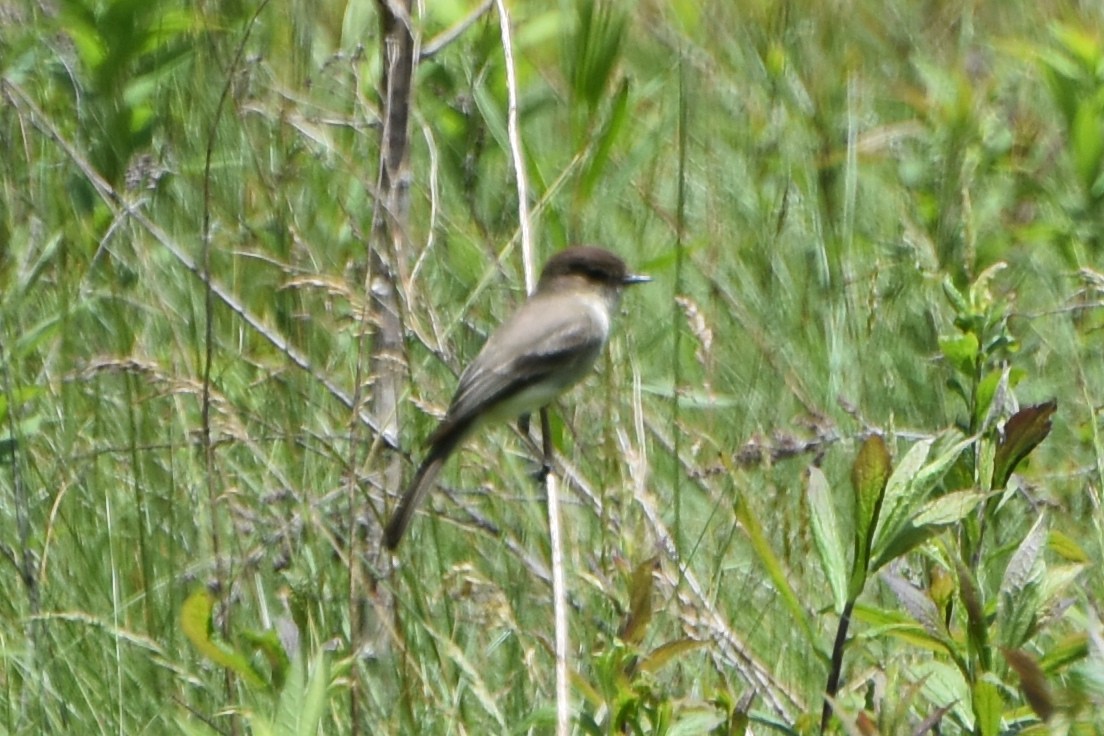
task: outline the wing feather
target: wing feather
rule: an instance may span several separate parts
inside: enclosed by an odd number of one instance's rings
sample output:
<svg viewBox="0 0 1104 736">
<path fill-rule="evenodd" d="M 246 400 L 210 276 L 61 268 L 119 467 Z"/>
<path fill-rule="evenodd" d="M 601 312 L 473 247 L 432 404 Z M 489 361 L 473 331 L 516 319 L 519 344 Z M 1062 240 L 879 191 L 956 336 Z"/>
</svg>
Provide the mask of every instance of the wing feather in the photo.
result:
<svg viewBox="0 0 1104 736">
<path fill-rule="evenodd" d="M 528 302 L 493 334 L 462 375 L 446 416 L 428 441 L 431 446 L 436 438 L 448 434 L 453 426 L 471 421 L 487 410 L 552 377 L 564 388 L 582 378 L 594 363 L 606 340 L 608 326 L 598 323 L 599 316 L 591 309 L 548 310 L 539 320 L 530 319 L 535 310 L 544 310 L 548 306 L 539 297 Z M 541 334 L 531 334 L 534 323 L 538 325 Z M 519 345 L 525 346 L 525 350 L 517 351 Z"/>
</svg>

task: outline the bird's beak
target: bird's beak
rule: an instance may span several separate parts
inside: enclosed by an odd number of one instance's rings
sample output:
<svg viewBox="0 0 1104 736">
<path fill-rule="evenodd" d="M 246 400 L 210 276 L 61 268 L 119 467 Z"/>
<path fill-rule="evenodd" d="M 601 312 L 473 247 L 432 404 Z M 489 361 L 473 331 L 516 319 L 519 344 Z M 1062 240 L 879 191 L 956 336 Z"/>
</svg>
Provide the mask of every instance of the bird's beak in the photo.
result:
<svg viewBox="0 0 1104 736">
<path fill-rule="evenodd" d="M 626 286 L 635 284 L 646 283 L 653 280 L 650 276 L 635 274 L 630 274 L 623 278 L 622 284 Z"/>
</svg>

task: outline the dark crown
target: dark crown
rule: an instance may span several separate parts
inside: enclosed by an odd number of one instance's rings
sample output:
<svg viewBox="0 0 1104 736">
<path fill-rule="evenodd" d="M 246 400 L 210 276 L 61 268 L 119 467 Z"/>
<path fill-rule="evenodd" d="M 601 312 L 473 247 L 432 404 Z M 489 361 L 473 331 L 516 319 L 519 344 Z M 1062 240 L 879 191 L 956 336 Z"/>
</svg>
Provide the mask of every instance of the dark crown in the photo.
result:
<svg viewBox="0 0 1104 736">
<path fill-rule="evenodd" d="M 569 275 L 577 275 L 605 285 L 620 286 L 636 283 L 648 279 L 630 274 L 624 261 L 612 252 L 596 246 L 573 246 L 558 252 L 548 260 L 542 272 L 540 281 L 544 283 L 553 278 Z"/>
</svg>

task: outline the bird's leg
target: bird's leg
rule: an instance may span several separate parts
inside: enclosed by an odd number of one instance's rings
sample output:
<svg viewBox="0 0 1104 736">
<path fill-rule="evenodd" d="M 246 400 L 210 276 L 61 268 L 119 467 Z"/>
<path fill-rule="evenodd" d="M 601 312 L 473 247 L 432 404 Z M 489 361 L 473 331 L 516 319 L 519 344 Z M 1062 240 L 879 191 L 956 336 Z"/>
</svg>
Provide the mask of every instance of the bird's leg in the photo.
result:
<svg viewBox="0 0 1104 736">
<path fill-rule="evenodd" d="M 553 469 L 553 447 L 549 417 L 547 406 L 539 410 L 540 414 L 541 428 L 542 454 L 539 466 L 534 474 L 535 479 L 540 483 L 544 482 L 547 476 Z M 528 442 L 533 442 L 530 433 L 531 416 L 528 412 L 519 416 L 517 424 L 518 429 Z"/>
<path fill-rule="evenodd" d="M 553 452 L 550 423 L 547 406 L 540 409 L 541 429 L 543 456 L 540 477 L 542 483 L 547 476 L 553 469 Z"/>
<path fill-rule="evenodd" d="M 520 414 L 517 420 L 517 428 L 530 448 L 535 452 L 536 448 L 535 440 L 530 435 L 531 413 Z M 550 469 L 550 465 L 547 459 L 548 453 L 548 440 L 545 439 L 545 455 L 530 474 L 535 481 L 542 484 Z M 541 412 L 542 422 L 542 438 L 547 438 L 548 434 L 544 411 L 542 408 Z"/>
</svg>

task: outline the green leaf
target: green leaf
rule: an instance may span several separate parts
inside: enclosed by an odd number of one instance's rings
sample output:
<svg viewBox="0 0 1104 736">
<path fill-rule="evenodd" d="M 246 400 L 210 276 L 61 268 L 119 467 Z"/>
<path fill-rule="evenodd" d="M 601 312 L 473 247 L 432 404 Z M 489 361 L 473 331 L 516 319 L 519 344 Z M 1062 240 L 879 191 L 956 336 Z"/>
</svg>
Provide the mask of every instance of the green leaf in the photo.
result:
<svg viewBox="0 0 1104 736">
<path fill-rule="evenodd" d="M 970 310 L 970 306 L 965 298 L 955 286 L 951 277 L 947 275 L 942 282 L 943 292 L 952 308 L 956 314 L 964 314 Z"/>
<path fill-rule="evenodd" d="M 953 393 L 960 397 L 967 406 L 970 403 L 969 394 L 967 390 L 959 379 L 952 375 L 945 382 L 945 386 Z"/>
<path fill-rule="evenodd" d="M 1091 75 L 1096 74 L 1104 56 L 1104 50 L 1097 36 L 1080 27 L 1067 24 L 1056 24 L 1051 29 L 1051 33 L 1062 49 L 1071 55 L 1069 72 L 1071 76 L 1086 73 Z"/>
<path fill-rule="evenodd" d="M 1077 64 L 1065 54 L 1056 50 L 1043 48 L 1039 50 L 1038 57 L 1056 103 L 1061 112 L 1067 129 L 1072 126 L 1072 122 L 1075 115 L 1078 101 L 1078 82 L 1079 70 Z"/>
<path fill-rule="evenodd" d="M 1081 101 L 1077 106 L 1070 131 L 1070 145 L 1073 162 L 1085 191 L 1091 191 L 1102 166 L 1102 159 L 1104 159 L 1104 116 L 1102 116 L 1100 106 L 1095 100 L 1090 99 Z"/>
<path fill-rule="evenodd" d="M 296 736 L 299 732 L 299 714 L 303 707 L 306 675 L 302 656 L 296 658 L 290 668 L 284 688 L 280 692 L 276 712 L 271 724 L 274 731 L 282 736 Z"/>
<path fill-rule="evenodd" d="M 974 408 L 974 427 L 979 428 L 979 432 L 983 427 L 983 423 L 990 410 L 991 403 L 1002 378 L 1006 372 L 1002 370 L 995 370 L 989 372 L 978 384 L 976 392 L 976 404 Z"/>
<path fill-rule="evenodd" d="M 851 479 L 855 497 L 854 511 L 856 551 L 854 570 L 865 577 L 873 538 L 873 532 L 877 522 L 888 480 L 891 474 L 892 466 L 890 455 L 883 438 L 879 435 L 872 435 L 863 442 L 851 468 Z"/>
<path fill-rule="evenodd" d="M 242 632 L 241 637 L 249 643 L 258 651 L 262 653 L 268 662 L 272 672 L 272 683 L 278 690 L 283 686 L 290 664 L 288 656 L 275 630 L 269 630 L 261 632 L 247 630 Z"/>
<path fill-rule="evenodd" d="M 985 679 L 978 679 L 972 689 L 972 703 L 976 724 L 975 732 L 983 736 L 997 736 L 1000 731 L 1000 725 L 1002 704 L 999 690 L 994 684 Z"/>
<path fill-rule="evenodd" d="M 917 512 L 910 522 L 917 527 L 944 527 L 958 523 L 973 511 L 985 499 L 986 495 L 971 489 L 949 493 L 927 501 Z"/>
<path fill-rule="evenodd" d="M 178 716 L 175 720 L 176 725 L 184 736 L 222 736 L 222 734 L 214 729 L 210 726 L 192 717 L 188 717 Z"/>
<path fill-rule="evenodd" d="M 933 460 L 927 460 L 934 440 L 923 440 L 916 443 L 903 458 L 888 480 L 872 546 L 871 557 L 873 561 L 870 567 L 871 571 L 876 570 L 901 552 L 902 548 L 911 549 L 918 543 L 917 538 L 928 538 L 934 531 L 933 527 L 909 527 L 911 520 L 925 501 L 931 490 L 966 448 L 973 444 L 973 439 L 967 438 L 953 443 Z M 902 540 L 896 537 L 903 534 Z"/>
<path fill-rule="evenodd" d="M 584 199 L 589 199 L 604 170 L 614 144 L 623 128 L 628 116 L 629 83 L 627 79 L 623 79 L 614 95 L 607 118 L 601 130 L 596 136 L 593 150 L 586 167 L 580 178 L 579 196 Z"/>
<path fill-rule="evenodd" d="M 992 488 L 998 490 L 1005 488 L 1007 481 L 1018 465 L 1031 451 L 1047 437 L 1052 427 L 1052 419 L 1057 407 L 1056 401 L 1052 400 L 1045 403 L 1024 408 L 1011 417 L 1005 425 L 1003 435 L 998 443 L 994 464 Z"/>
<path fill-rule="evenodd" d="M 703 646 L 704 642 L 693 639 L 685 638 L 665 643 L 648 653 L 646 657 L 641 661 L 639 667 L 640 671 L 656 672 L 677 657 L 685 653 Z"/>
<path fill-rule="evenodd" d="M 96 69 L 106 57 L 108 52 L 106 45 L 96 26 L 97 20 L 89 8 L 82 3 L 67 0 L 61 4 L 62 9 L 58 16 L 59 23 L 73 44 L 82 63 L 90 70 Z"/>
<path fill-rule="evenodd" d="M 990 441 L 978 442 L 974 472 L 969 474 L 969 483 L 976 477 L 981 481 L 981 491 L 988 493 L 994 491 L 991 485 L 997 447 L 995 442 Z M 1003 495 L 997 503 L 998 510 L 1007 499 Z M 965 464 L 968 468 L 970 463 L 968 459 Z"/>
<path fill-rule="evenodd" d="M 697 390 L 687 387 L 676 390 L 673 383 L 646 383 L 641 386 L 642 392 L 660 397 L 671 399 L 677 396 L 681 407 L 686 408 L 713 411 L 719 408 L 736 408 L 744 405 L 744 399 L 736 395 L 728 394 L 718 394 L 712 391 Z M 646 272 L 654 270 L 649 267 Z M 661 270 L 661 266 L 655 270 Z"/>
<path fill-rule="evenodd" d="M 1019 408 L 1011 391 L 1024 377 L 1024 371 L 1006 366 L 1002 369 L 992 371 L 981 380 L 977 387 L 974 423 L 977 433 L 982 434 L 995 424 L 1004 421 Z"/>
<path fill-rule="evenodd" d="M 931 525 L 919 527 L 907 522 L 893 537 L 874 557 L 870 566 L 871 573 L 877 571 L 890 562 L 901 557 L 934 537 L 941 531 L 942 527 Z"/>
<path fill-rule="evenodd" d="M 885 572 L 880 575 L 881 580 L 887 585 L 910 616 L 920 624 L 930 634 L 934 636 L 941 636 L 944 632 L 944 626 L 938 609 L 932 600 L 922 591 L 899 575 L 889 572 Z"/>
<path fill-rule="evenodd" d="M 738 710 L 734 710 L 730 715 L 728 725 L 726 730 L 720 733 L 731 736 L 745 736 L 749 733 L 750 719 L 748 713 Z"/>
<path fill-rule="evenodd" d="M 235 672 L 249 684 L 256 687 L 267 687 L 269 686 L 244 655 L 223 642 L 212 638 L 213 628 L 211 618 L 214 602 L 213 596 L 201 589 L 191 594 L 185 601 L 180 611 L 180 625 L 184 634 L 200 652 L 204 656 L 215 664 Z"/>
<path fill-rule="evenodd" d="M 1045 515 L 1040 515 L 1011 558 L 1005 570 L 1000 590 L 1001 594 L 1015 594 L 1022 590 L 1028 585 L 1039 580 L 1043 572 L 1039 565 L 1042 559 L 1041 553 L 1045 547 L 1047 536 Z"/>
<path fill-rule="evenodd" d="M 913 679 L 922 683 L 922 690 L 926 699 L 931 703 L 938 706 L 950 706 L 955 718 L 964 723 L 970 723 L 970 689 L 964 678 L 960 669 L 944 661 L 919 661 L 912 669 Z"/>
<path fill-rule="evenodd" d="M 277 736 L 277 725 L 266 718 L 258 714 L 250 714 L 248 718 L 252 733 L 252 736 Z M 278 736 L 286 736 L 285 732 L 280 732 Z"/>
<path fill-rule="evenodd" d="M 926 461 L 934 440 L 926 439 L 915 443 L 900 461 L 887 480 L 880 512 L 876 522 L 873 547 L 877 548 L 885 543 L 885 537 L 898 528 L 910 514 L 915 505 L 910 498 L 913 482 Z"/>
<path fill-rule="evenodd" d="M 973 332 L 960 335 L 940 337 L 938 342 L 941 351 L 953 368 L 960 373 L 971 377 L 976 372 L 976 363 L 980 346 L 977 336 Z"/>
<path fill-rule="evenodd" d="M 728 720 L 726 714 L 714 708 L 707 708 L 702 706 L 693 709 L 687 708 L 681 709 L 679 715 L 671 725 L 670 729 L 665 732 L 670 736 L 696 736 L 710 733 L 716 728 Z"/>
<path fill-rule="evenodd" d="M 827 480 L 820 468 L 813 466 L 808 469 L 806 495 L 809 504 L 811 527 L 823 571 L 829 582 L 833 596 L 834 609 L 837 614 L 842 614 L 847 598 L 847 565 L 841 540 L 838 523 Z M 861 591 L 862 585 L 855 594 Z"/>
<path fill-rule="evenodd" d="M 1062 610 L 1070 596 L 1069 588 L 1081 579 L 1088 568 L 1086 564 L 1067 564 L 1063 565 L 1047 565 L 1045 575 L 1041 585 L 1039 608 L 1041 618 L 1046 618 L 1053 610 Z"/>
<path fill-rule="evenodd" d="M 7 422 L 9 409 L 9 397 L 15 404 L 17 410 L 15 415 L 18 416 L 26 413 L 25 404 L 43 395 L 45 390 L 40 386 L 25 386 L 23 387 L 15 388 L 7 394 L 0 394 L 0 422 Z"/>
<path fill-rule="evenodd" d="M 566 62 L 574 96 L 593 109 L 603 96 L 621 53 L 621 48 L 627 25 L 627 14 L 618 4 L 587 0 L 578 0 L 576 4 L 577 18 L 576 32 L 565 46 Z"/>
<path fill-rule="evenodd" d="M 942 654 L 956 655 L 952 648 L 953 643 L 940 636 L 933 635 L 911 617 L 898 609 L 890 610 L 870 606 L 856 605 L 852 619 L 869 625 L 854 635 L 853 641 L 884 642 L 887 636 L 905 643 L 911 648 L 920 648 Z"/>
<path fill-rule="evenodd" d="M 43 347 L 48 343 L 52 343 L 63 327 L 63 321 L 57 316 L 49 316 L 33 325 L 24 326 L 19 335 L 13 342 L 10 348 L 9 359 L 14 360 L 30 354 L 34 351 Z"/>
<path fill-rule="evenodd" d="M 1076 662 L 1083 661 L 1089 654 L 1089 636 L 1085 631 L 1069 634 L 1055 644 L 1051 644 L 1044 653 L 1040 663 L 1044 672 L 1055 674 Z"/>
<path fill-rule="evenodd" d="M 1080 545 L 1072 538 L 1059 530 L 1052 529 L 1049 534 L 1047 543 L 1048 549 L 1068 561 L 1075 563 L 1088 563 L 1090 559 L 1088 555 Z"/>
<path fill-rule="evenodd" d="M 1001 582 L 998 601 L 997 622 L 1000 639 L 1007 648 L 1018 648 L 1028 639 L 1038 618 L 1042 601 L 1042 584 L 1046 574 L 1046 569 L 1042 554 L 1046 544 L 1047 535 L 1045 517 L 1041 515 L 1010 559 Z"/>
<path fill-rule="evenodd" d="M 643 638 L 648 624 L 652 617 L 653 609 L 652 605 L 653 573 L 658 567 L 659 561 L 658 557 L 653 557 L 635 566 L 629 584 L 630 605 L 629 610 L 618 634 L 623 641 L 630 644 L 639 644 Z"/>
<path fill-rule="evenodd" d="M 473 98 L 481 116 L 496 143 L 505 154 L 509 157 L 510 147 L 506 121 L 501 108 L 504 107 L 484 82 L 473 86 Z"/>
<path fill-rule="evenodd" d="M 953 443 L 937 455 L 935 459 L 925 464 L 915 476 L 911 485 L 918 495 L 925 497 L 935 486 L 949 469 L 959 458 L 963 451 L 974 444 L 976 440 L 972 438 L 965 438 Z M 945 435 L 940 438 L 941 442 L 949 439 L 951 435 Z M 923 498 L 918 500 L 922 502 Z"/>
<path fill-rule="evenodd" d="M 327 709 L 328 702 L 326 697 L 329 691 L 330 683 L 329 669 L 325 652 L 319 651 L 310 670 L 306 695 L 303 702 L 303 708 L 299 717 L 299 736 L 315 736 L 318 732 L 320 723 Z"/>
<path fill-rule="evenodd" d="M 21 281 L 5 293 L 5 306 L 14 304 L 33 290 L 43 277 L 64 262 L 63 255 L 66 251 L 66 241 L 61 233 L 55 233 L 42 245 L 38 256 L 30 267 Z"/>
<path fill-rule="evenodd" d="M 273 733 L 282 736 L 316 736 L 321 720 L 325 713 L 327 704 L 326 696 L 330 683 L 330 675 L 325 653 L 319 652 L 308 671 L 303 657 L 296 657 L 290 668 L 285 687 L 281 690 L 275 718 L 270 722 L 265 719 L 251 719 L 251 726 L 271 729 Z"/>
</svg>

